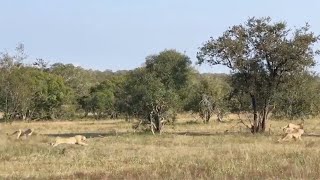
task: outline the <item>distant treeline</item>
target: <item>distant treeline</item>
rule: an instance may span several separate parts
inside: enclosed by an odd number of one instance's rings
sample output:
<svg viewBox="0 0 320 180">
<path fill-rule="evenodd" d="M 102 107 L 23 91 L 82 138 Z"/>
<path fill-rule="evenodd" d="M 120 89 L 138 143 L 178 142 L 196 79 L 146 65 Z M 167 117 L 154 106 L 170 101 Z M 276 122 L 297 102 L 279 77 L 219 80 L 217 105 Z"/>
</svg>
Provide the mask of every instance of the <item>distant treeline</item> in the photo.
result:
<svg viewBox="0 0 320 180">
<path fill-rule="evenodd" d="M 230 68 L 230 74 L 202 74 L 195 70 L 188 56 L 175 50 L 166 50 L 146 57 L 144 65 L 135 69 L 127 71 L 99 71 L 89 70 L 69 64 L 57 63 L 50 65 L 44 59 L 36 59 L 32 65 L 22 62 L 26 57 L 23 45 L 18 46 L 15 54 L 2 53 L 0 59 L 0 109 L 4 115 L 4 119 L 8 121 L 15 119 L 33 120 L 44 119 L 69 119 L 91 115 L 95 118 L 111 118 L 119 116 L 126 118 L 135 117 L 145 119 L 155 118 L 160 119 L 167 117 L 174 119 L 176 113 L 190 111 L 204 113 L 204 108 L 217 115 L 219 120 L 227 113 L 251 112 L 254 116 L 253 127 L 263 131 L 266 118 L 271 111 L 274 118 L 286 117 L 291 119 L 318 115 L 320 111 L 320 77 L 308 69 L 315 64 L 314 56 L 319 52 L 312 50 L 312 45 L 320 38 L 309 31 L 308 25 L 299 29 L 288 30 L 285 23 L 272 23 L 270 18 L 251 18 L 243 25 L 233 26 L 217 39 L 212 38 L 203 44 L 197 55 L 198 64 L 207 63 L 213 65 L 220 64 Z M 293 36 L 288 33 L 292 31 Z"/>
<path fill-rule="evenodd" d="M 173 113 L 189 111 L 200 112 L 199 104 L 204 94 L 209 96 L 215 109 L 226 113 L 231 112 L 250 111 L 251 102 L 250 97 L 243 94 L 236 93 L 236 89 L 231 86 L 231 75 L 225 74 L 201 74 L 193 68 L 188 56 L 174 50 L 166 50 L 155 55 L 148 56 L 144 66 L 128 71 L 103 71 L 89 70 L 69 64 L 56 63 L 49 66 L 43 59 L 38 59 L 31 65 L 24 64 L 21 56 L 23 49 L 18 48 L 17 54 L 11 55 L 7 53 L 3 53 L 0 59 L 1 66 L 0 75 L 0 108 L 6 120 L 21 119 L 27 120 L 58 119 L 71 119 L 77 117 L 84 117 L 90 114 L 97 118 L 112 118 L 117 116 L 126 117 L 146 117 L 157 106 Z M 277 93 L 274 103 L 274 116 L 295 118 L 307 115 L 318 115 L 320 108 L 320 81 L 318 76 L 307 73 L 282 87 Z"/>
</svg>

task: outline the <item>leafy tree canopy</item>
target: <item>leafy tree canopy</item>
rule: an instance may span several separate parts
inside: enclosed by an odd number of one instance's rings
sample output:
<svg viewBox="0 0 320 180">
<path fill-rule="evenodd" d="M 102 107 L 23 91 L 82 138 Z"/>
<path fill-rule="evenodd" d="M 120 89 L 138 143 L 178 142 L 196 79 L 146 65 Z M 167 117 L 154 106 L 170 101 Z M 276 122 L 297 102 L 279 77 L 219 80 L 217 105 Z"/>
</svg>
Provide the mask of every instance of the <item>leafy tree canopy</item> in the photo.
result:
<svg viewBox="0 0 320 180">
<path fill-rule="evenodd" d="M 230 68 L 236 82 L 233 87 L 250 95 L 254 117 L 253 132 L 257 132 L 264 131 L 270 104 L 279 85 L 285 81 L 289 81 L 292 74 L 303 72 L 316 63 L 314 57 L 316 53 L 312 47 L 320 38 L 308 29 L 311 27 L 307 24 L 303 27 L 292 30 L 287 28 L 286 22 L 279 22 L 273 23 L 269 17 L 267 18 L 251 18 L 244 24 L 233 26 L 223 33 L 224 34 L 216 39 L 212 38 L 203 45 L 197 55 L 199 65 L 206 62 L 212 65 L 222 64 Z"/>
</svg>

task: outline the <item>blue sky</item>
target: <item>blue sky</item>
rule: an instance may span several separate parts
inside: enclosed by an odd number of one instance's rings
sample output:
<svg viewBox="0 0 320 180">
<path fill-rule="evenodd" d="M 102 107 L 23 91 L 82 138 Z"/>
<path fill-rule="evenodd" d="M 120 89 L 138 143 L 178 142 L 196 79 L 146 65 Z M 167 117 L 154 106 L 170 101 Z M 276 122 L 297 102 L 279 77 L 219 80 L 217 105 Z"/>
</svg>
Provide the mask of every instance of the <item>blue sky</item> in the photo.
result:
<svg viewBox="0 0 320 180">
<path fill-rule="evenodd" d="M 320 34 L 320 15 L 319 11 L 320 1 L 316 0 L 303 1 L 299 0 L 270 0 L 266 1 L 248 0 L 226 0 L 222 1 L 204 0 L 141 0 L 132 1 L 126 0 L 53 0 L 34 0 L 22 1 L 0 0 L 0 20 L 1 24 L 0 35 L 0 51 L 12 51 L 18 43 L 24 43 L 26 52 L 29 56 L 29 62 L 37 58 L 42 58 L 53 63 L 57 62 L 70 63 L 87 68 L 103 70 L 108 69 L 115 70 L 136 68 L 143 64 L 146 56 L 157 53 L 163 50 L 172 48 L 185 53 L 195 62 L 197 49 L 211 36 L 218 37 L 230 26 L 245 22 L 248 18 L 254 16 L 258 17 L 269 16 L 275 21 L 286 21 L 290 27 L 301 26 L 309 22 L 315 34 Z M 202 72 L 229 72 L 224 67 L 196 66 Z M 320 72 L 320 66 L 315 69 Z"/>
</svg>

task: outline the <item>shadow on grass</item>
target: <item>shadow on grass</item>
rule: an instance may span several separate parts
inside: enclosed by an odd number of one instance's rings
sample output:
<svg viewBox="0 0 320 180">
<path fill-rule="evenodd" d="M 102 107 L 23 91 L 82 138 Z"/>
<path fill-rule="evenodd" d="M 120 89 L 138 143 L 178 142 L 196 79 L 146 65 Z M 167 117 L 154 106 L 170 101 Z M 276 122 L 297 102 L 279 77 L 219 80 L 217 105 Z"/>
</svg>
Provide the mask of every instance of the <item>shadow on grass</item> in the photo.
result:
<svg viewBox="0 0 320 180">
<path fill-rule="evenodd" d="M 129 122 L 123 120 L 115 121 L 117 120 L 113 120 L 107 121 L 109 120 L 100 120 L 102 121 L 97 120 L 96 121 L 88 122 L 82 122 L 78 124 L 83 125 L 115 125 L 124 124 L 128 124 Z"/>
<path fill-rule="evenodd" d="M 145 131 L 139 132 L 122 132 L 111 131 L 107 132 L 93 132 L 73 133 L 66 133 L 46 134 L 41 134 L 50 137 L 72 137 L 76 135 L 83 135 L 87 137 L 88 138 L 99 138 L 111 136 L 115 136 L 134 135 L 154 135 L 150 132 L 143 132 Z M 185 131 L 182 131 L 178 132 L 163 132 L 163 135 L 168 134 L 173 135 L 194 136 L 221 136 L 225 135 L 244 136 L 249 136 L 254 135 L 250 132 L 229 131 L 219 132 L 209 132 Z M 320 134 L 312 133 L 306 133 L 301 136 L 318 137 L 320 137 Z M 271 135 L 267 133 L 263 133 L 259 135 L 264 135 L 269 136 Z"/>
<path fill-rule="evenodd" d="M 177 135 L 194 136 L 218 136 L 227 135 L 244 136 L 248 136 L 255 135 L 250 132 L 216 132 L 201 132 L 189 131 L 186 131 L 182 132 L 167 132 L 167 134 Z M 312 137 L 320 137 L 320 133 L 305 133 L 301 135 L 303 136 Z M 259 135 L 270 136 L 270 134 L 266 132 L 260 134 L 258 133 Z M 282 137 L 282 134 L 281 135 Z"/>
<path fill-rule="evenodd" d="M 130 132 L 121 132 L 112 131 L 104 133 L 96 132 L 92 132 L 76 133 L 65 133 L 49 134 L 41 134 L 43 135 L 51 137 L 73 137 L 77 135 L 82 135 L 86 137 L 87 138 L 98 138 L 110 136 L 119 136 L 127 134 L 133 134 Z"/>
<path fill-rule="evenodd" d="M 70 179 L 77 179 L 81 180 L 90 179 L 108 179 L 108 174 L 100 172 L 90 172 L 86 173 L 80 172 L 75 172 L 74 174 L 56 175 L 51 175 L 48 177 L 40 177 L 42 178 L 36 177 L 27 177 L 29 178 L 18 176 L 19 177 L 11 176 L 7 177 L 3 176 L 0 176 L 0 179 L 18 179 L 35 180 L 44 180 L 48 179 L 53 180 Z"/>
<path fill-rule="evenodd" d="M 199 120 L 187 120 L 189 121 L 181 122 L 177 122 L 177 124 L 182 125 L 189 125 L 198 124 L 202 124 L 203 122 Z"/>
<path fill-rule="evenodd" d="M 204 121 L 202 120 L 186 120 L 188 121 L 180 122 L 176 122 L 176 125 L 199 125 L 212 124 L 210 123 L 217 124 L 232 123 L 234 122 L 231 121 L 220 121 L 220 122 L 216 120 L 209 121 L 208 123 L 204 123 Z"/>
<path fill-rule="evenodd" d="M 302 136 L 316 137 L 320 137 L 320 133 L 306 133 L 302 134 Z"/>
<path fill-rule="evenodd" d="M 88 138 L 99 138 L 111 136 L 115 136 L 134 135 L 154 135 L 150 132 L 119 132 L 112 131 L 104 133 L 100 132 L 94 132 L 74 133 L 67 133 L 47 134 L 41 134 L 43 135 L 51 137 L 73 137 L 77 135 L 83 135 L 87 137 Z M 181 132 L 164 132 L 163 135 L 167 134 L 172 135 L 194 136 L 214 136 L 231 135 L 240 136 L 238 135 L 245 136 L 252 135 L 252 133 L 248 132 L 204 132 L 188 131 L 185 131 Z"/>
<path fill-rule="evenodd" d="M 248 132 L 199 132 L 189 131 L 186 131 L 182 132 L 169 132 L 168 134 L 178 135 L 193 136 L 214 136 L 231 135 L 252 135 L 252 133 Z"/>
</svg>

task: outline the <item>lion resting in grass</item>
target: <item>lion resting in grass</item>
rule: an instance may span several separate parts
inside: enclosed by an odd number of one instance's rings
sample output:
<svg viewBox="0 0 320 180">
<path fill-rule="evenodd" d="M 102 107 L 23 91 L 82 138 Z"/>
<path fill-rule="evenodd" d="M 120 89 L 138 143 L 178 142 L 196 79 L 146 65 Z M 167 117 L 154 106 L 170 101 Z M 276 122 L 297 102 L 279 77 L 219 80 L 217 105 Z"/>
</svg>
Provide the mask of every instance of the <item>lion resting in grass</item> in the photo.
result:
<svg viewBox="0 0 320 180">
<path fill-rule="evenodd" d="M 32 135 L 33 131 L 34 133 L 33 129 L 28 129 L 23 131 L 20 129 L 11 134 L 9 135 L 11 136 L 15 134 L 17 134 L 17 139 L 18 139 L 23 136 L 26 138 L 27 138 Z"/>
<path fill-rule="evenodd" d="M 89 144 L 87 144 L 82 141 L 86 141 L 86 137 L 82 135 L 75 135 L 77 136 L 65 138 L 61 137 L 57 137 L 55 143 L 52 144 L 53 147 L 58 146 L 60 144 L 77 144 L 85 146 Z"/>
</svg>

